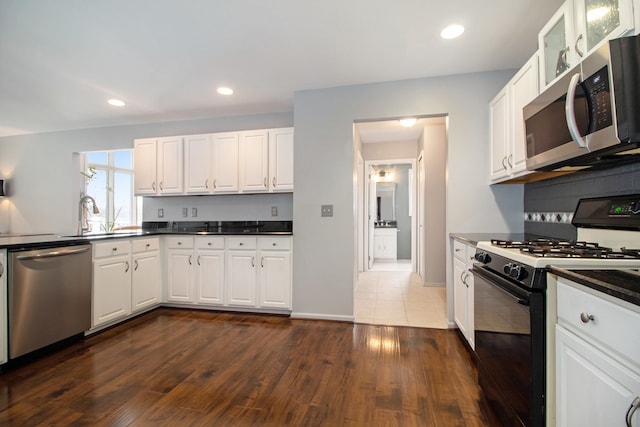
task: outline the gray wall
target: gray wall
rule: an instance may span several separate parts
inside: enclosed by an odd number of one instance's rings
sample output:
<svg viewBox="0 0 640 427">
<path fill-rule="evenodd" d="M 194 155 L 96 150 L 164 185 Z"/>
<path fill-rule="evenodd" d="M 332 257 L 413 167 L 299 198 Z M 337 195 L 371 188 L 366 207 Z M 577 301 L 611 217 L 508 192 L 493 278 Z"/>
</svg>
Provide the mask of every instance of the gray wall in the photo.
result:
<svg viewBox="0 0 640 427">
<path fill-rule="evenodd" d="M 294 316 L 332 318 L 349 320 L 353 318 L 353 289 L 356 277 L 356 196 L 354 178 L 353 120 L 381 119 L 415 115 L 449 114 L 447 157 L 447 227 L 439 232 L 445 240 L 449 232 L 523 232 L 522 185 L 502 186 L 489 186 L 489 102 L 513 74 L 513 70 L 374 84 L 297 92 L 294 97 L 294 124 L 296 135 L 295 162 L 295 194 L 293 204 L 294 228 L 293 304 Z M 452 304 L 450 269 L 451 257 L 447 249 L 447 285 L 449 312 Z M 320 216 L 320 204 L 334 204 L 334 216 L 330 218 Z M 331 174 L 325 173 L 330 166 Z"/>
<path fill-rule="evenodd" d="M 0 232 L 34 232 L 70 234 L 76 231 L 77 207 L 82 181 L 79 164 L 74 163 L 73 152 L 133 148 L 133 140 L 137 138 L 268 128 L 293 126 L 293 117 L 291 112 L 283 113 L 159 123 L 67 131 L 6 137 L 0 138 L 0 177 L 8 180 L 10 196 L 0 202 Z"/>
</svg>

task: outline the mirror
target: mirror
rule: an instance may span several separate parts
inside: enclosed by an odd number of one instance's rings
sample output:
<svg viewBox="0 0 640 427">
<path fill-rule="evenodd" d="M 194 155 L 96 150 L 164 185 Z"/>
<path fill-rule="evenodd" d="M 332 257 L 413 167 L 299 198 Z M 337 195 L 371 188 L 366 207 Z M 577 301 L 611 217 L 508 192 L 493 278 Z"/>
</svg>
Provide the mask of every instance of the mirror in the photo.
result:
<svg viewBox="0 0 640 427">
<path fill-rule="evenodd" d="M 378 182 L 376 185 L 377 207 L 377 221 L 396 221 L 395 206 L 395 183 L 387 182 Z"/>
</svg>

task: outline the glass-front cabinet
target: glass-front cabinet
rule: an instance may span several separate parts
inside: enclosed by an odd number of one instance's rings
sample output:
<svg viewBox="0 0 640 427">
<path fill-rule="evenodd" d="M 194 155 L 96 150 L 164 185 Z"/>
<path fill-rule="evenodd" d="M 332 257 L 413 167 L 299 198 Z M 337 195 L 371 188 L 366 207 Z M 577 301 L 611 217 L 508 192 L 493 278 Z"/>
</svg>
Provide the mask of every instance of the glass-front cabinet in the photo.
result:
<svg viewBox="0 0 640 427">
<path fill-rule="evenodd" d="M 538 35 L 539 51 L 541 56 L 540 77 L 541 91 L 547 87 L 571 68 L 578 64 L 582 57 L 586 56 L 606 40 L 632 33 L 634 29 L 633 14 L 633 0 L 567 0 L 542 29 Z"/>
</svg>

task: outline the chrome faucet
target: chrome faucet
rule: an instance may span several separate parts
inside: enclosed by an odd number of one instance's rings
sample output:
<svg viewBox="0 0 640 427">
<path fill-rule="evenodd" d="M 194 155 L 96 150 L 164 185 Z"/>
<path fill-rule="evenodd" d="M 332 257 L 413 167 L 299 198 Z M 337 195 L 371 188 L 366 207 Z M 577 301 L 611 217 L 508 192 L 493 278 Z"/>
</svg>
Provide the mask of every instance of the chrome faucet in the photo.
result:
<svg viewBox="0 0 640 427">
<path fill-rule="evenodd" d="M 90 227 L 88 225 L 87 220 L 85 216 L 85 211 L 88 209 L 84 206 L 87 201 L 91 201 L 93 207 L 92 211 L 94 215 L 100 213 L 95 200 L 93 197 L 86 195 L 81 198 L 79 203 L 78 230 L 78 235 L 82 235 L 85 231 L 90 231 Z"/>
</svg>

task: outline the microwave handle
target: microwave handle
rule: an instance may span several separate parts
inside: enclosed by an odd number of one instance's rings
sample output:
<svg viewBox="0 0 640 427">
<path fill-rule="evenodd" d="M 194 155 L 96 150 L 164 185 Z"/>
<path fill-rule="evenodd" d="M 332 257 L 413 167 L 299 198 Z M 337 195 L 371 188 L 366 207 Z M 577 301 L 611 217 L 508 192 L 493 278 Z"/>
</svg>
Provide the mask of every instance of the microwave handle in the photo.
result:
<svg viewBox="0 0 640 427">
<path fill-rule="evenodd" d="M 574 101 L 575 97 L 575 92 L 580 79 L 580 74 L 576 73 L 571 78 L 567 92 L 565 106 L 565 112 L 568 129 L 575 143 L 580 147 L 588 147 L 584 139 L 580 134 L 575 117 Z"/>
</svg>

